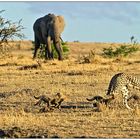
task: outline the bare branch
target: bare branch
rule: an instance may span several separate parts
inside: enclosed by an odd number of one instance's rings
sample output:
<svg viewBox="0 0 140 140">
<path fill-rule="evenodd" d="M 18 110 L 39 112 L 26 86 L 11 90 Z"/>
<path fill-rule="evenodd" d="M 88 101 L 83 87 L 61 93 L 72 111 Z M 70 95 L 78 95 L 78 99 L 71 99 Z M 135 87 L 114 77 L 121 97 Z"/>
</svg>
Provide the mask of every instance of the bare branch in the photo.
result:
<svg viewBox="0 0 140 140">
<path fill-rule="evenodd" d="M 21 25 L 22 19 L 21 19 L 17 22 L 13 22 L 10 20 L 8 20 L 4 19 L 1 15 L 0 17 L 0 46 L 5 43 L 8 44 L 8 41 L 13 40 L 16 38 L 22 39 L 25 38 L 24 34 L 20 32 L 25 28 Z M 6 10 L 2 10 L 1 9 L 0 14 L 5 11 Z"/>
</svg>

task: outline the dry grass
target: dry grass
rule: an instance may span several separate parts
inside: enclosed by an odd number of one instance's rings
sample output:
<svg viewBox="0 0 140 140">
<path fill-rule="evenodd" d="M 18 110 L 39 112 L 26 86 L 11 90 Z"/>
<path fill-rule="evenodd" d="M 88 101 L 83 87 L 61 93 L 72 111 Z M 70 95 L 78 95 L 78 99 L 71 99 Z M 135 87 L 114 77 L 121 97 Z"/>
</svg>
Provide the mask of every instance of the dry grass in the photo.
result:
<svg viewBox="0 0 140 140">
<path fill-rule="evenodd" d="M 28 132 L 26 136 L 22 132 L 19 137 L 27 137 L 31 136 L 33 132 L 39 135 L 45 135 L 47 132 L 47 137 L 76 138 L 76 137 L 99 138 L 140 138 L 140 116 L 139 103 L 134 111 L 127 110 L 122 104 L 121 97 L 119 97 L 111 104 L 112 108 L 106 108 L 102 105 L 102 112 L 95 112 L 92 107 L 92 103 L 87 102 L 86 97 L 91 97 L 97 95 L 105 96 L 106 91 L 111 77 L 116 73 L 120 72 L 135 73 L 138 77 L 139 75 L 140 52 L 128 58 L 110 59 L 104 58 L 101 56 L 102 48 L 106 47 L 110 47 L 111 44 L 105 43 L 69 43 L 70 49 L 70 54 L 69 59 L 62 62 L 59 62 L 58 60 L 43 62 L 41 68 L 37 69 L 25 69 L 21 70 L 17 69 L 26 65 L 30 66 L 37 64 L 36 60 L 32 60 L 31 42 L 24 42 L 19 49 L 15 47 L 12 52 L 12 57 L 3 59 L 0 62 L 0 106 L 0 129 L 7 130 L 13 127 L 18 127 Z M 51 112 L 39 113 L 39 108 L 34 106 L 35 100 L 33 97 L 34 95 L 38 96 L 44 94 L 51 97 L 50 93 L 57 93 L 57 91 L 61 93 L 68 99 L 61 104 L 65 107 L 60 110 L 57 109 Z M 95 56 L 92 63 L 84 64 L 79 64 L 78 60 L 80 55 L 87 55 L 91 50 L 94 50 Z M 70 107 L 75 106 L 75 109 Z M 118 44 L 114 44 L 116 47 Z M 138 92 L 137 90 L 132 92 Z M 133 106 L 134 104 L 130 102 Z"/>
</svg>

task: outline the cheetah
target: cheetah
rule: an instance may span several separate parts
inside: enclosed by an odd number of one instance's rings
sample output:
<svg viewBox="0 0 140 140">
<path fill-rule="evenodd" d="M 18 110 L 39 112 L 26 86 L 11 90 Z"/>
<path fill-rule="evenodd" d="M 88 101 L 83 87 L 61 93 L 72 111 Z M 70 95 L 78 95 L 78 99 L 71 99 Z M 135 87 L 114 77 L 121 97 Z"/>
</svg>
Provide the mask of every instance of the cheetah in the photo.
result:
<svg viewBox="0 0 140 140">
<path fill-rule="evenodd" d="M 93 98 L 89 99 L 87 98 L 88 101 L 94 101 L 94 100 L 98 103 L 105 104 L 106 106 L 114 99 L 114 95 L 112 95 L 108 98 L 104 98 L 101 96 L 94 96 Z M 95 105 L 94 103 L 93 105 Z"/>
<path fill-rule="evenodd" d="M 50 104 L 51 98 L 44 96 L 46 95 L 42 95 L 37 97 L 35 95 L 34 97 L 35 99 L 39 99 L 39 101 L 33 105 L 37 106 L 36 105 L 40 106 L 42 102 L 43 103 L 46 103 L 48 108 L 50 107 Z"/>
<path fill-rule="evenodd" d="M 41 103 L 45 103 L 46 104 L 48 109 L 56 108 L 61 109 L 61 104 L 64 100 L 64 96 L 63 98 L 62 95 L 60 93 L 56 93 L 55 97 L 54 98 L 50 98 L 44 95 L 42 95 L 38 97 L 34 96 L 35 99 L 39 99 L 39 100 L 36 104 L 35 102 L 35 106 L 38 105 L 39 105 L 40 107 Z M 44 107 L 43 110 L 45 109 Z"/>
<path fill-rule="evenodd" d="M 52 106 L 53 107 L 61 109 L 59 108 L 61 108 L 61 104 L 64 100 L 64 97 L 59 93 L 58 92 L 55 96 L 50 102 Z"/>
<path fill-rule="evenodd" d="M 109 84 L 108 91 L 107 90 L 107 95 L 113 95 L 115 96 L 119 94 L 120 93 L 122 94 L 123 98 L 123 103 L 126 107 L 128 109 L 133 109 L 128 105 L 129 95 L 130 87 L 132 87 L 136 89 L 140 90 L 140 80 L 136 77 L 134 75 L 130 75 L 123 73 L 117 73 L 119 74 L 115 74 L 112 78 Z"/>
<path fill-rule="evenodd" d="M 88 101 L 93 101 L 93 107 L 96 108 L 95 111 L 97 111 L 100 112 L 103 111 L 107 107 L 108 107 L 109 104 L 114 99 L 114 95 L 109 96 L 109 98 L 104 98 L 105 97 L 99 96 L 99 95 L 95 96 L 93 98 L 89 99 L 87 98 Z M 104 106 L 105 105 L 105 106 Z M 104 107 L 105 107 L 105 108 Z"/>
</svg>

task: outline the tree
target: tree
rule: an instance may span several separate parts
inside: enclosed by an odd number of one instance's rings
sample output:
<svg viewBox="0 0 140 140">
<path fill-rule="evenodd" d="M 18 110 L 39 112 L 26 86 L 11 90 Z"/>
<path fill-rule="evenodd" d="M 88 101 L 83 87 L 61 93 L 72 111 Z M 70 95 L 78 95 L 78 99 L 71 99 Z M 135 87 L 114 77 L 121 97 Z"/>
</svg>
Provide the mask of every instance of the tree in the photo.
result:
<svg viewBox="0 0 140 140">
<path fill-rule="evenodd" d="M 25 37 L 23 33 L 21 33 L 21 30 L 25 28 L 21 25 L 21 23 L 22 19 L 21 19 L 17 22 L 12 22 L 11 20 L 7 20 L 0 15 L 0 49 L 1 53 L 5 53 L 6 47 L 8 45 L 8 41 L 11 41 L 15 39 L 16 38 L 17 38 L 21 39 Z M 0 10 L 0 14 L 5 11 L 6 10 L 2 10 L 1 12 Z"/>
</svg>

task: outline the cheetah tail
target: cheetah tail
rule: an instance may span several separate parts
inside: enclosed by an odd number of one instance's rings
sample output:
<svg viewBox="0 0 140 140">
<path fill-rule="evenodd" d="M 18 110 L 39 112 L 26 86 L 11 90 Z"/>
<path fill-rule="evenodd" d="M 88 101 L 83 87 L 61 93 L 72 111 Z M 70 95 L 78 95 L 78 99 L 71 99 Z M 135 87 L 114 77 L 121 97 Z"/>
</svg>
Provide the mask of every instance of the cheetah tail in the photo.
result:
<svg viewBox="0 0 140 140">
<path fill-rule="evenodd" d="M 36 96 L 33 97 L 36 99 L 40 99 L 40 96 L 36 97 Z"/>
<path fill-rule="evenodd" d="M 93 101 L 94 99 L 94 97 L 90 99 L 86 98 L 88 101 Z"/>
</svg>

